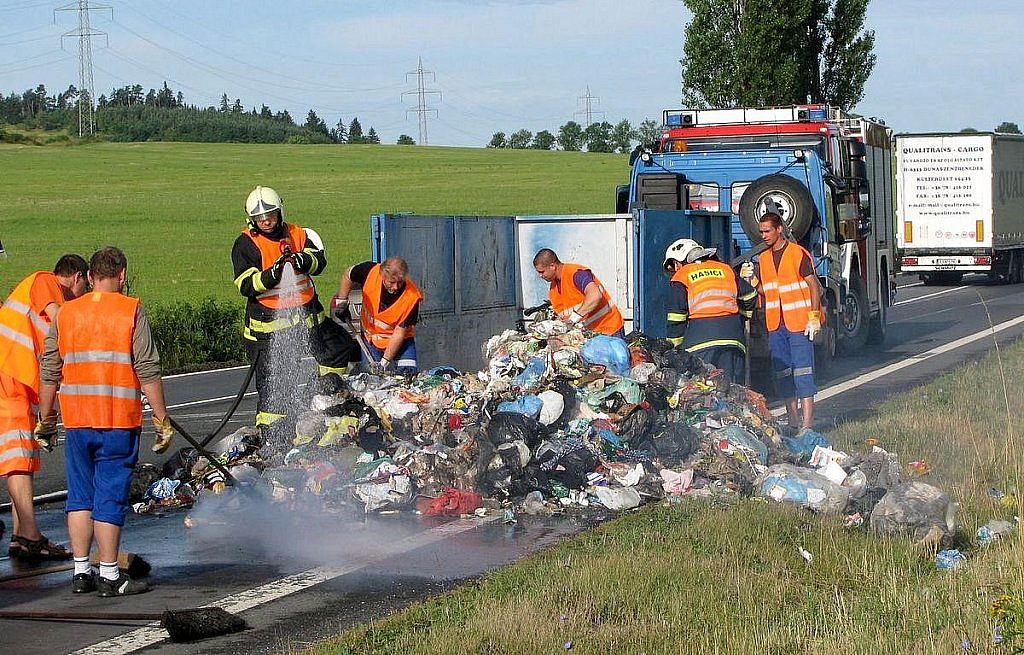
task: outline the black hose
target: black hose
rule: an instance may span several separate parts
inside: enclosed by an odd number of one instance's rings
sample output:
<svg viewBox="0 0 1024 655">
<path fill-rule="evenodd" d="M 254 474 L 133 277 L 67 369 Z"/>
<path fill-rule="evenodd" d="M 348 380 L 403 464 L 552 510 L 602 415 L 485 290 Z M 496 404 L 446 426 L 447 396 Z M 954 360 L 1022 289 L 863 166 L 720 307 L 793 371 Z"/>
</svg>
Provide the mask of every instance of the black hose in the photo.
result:
<svg viewBox="0 0 1024 655">
<path fill-rule="evenodd" d="M 237 409 L 254 375 L 258 362 L 264 351 L 262 349 L 257 351 L 249 368 L 245 379 L 240 388 L 232 405 L 222 419 L 220 423 L 214 431 L 208 435 L 200 442 L 204 448 L 215 438 L 226 425 Z"/>
</svg>

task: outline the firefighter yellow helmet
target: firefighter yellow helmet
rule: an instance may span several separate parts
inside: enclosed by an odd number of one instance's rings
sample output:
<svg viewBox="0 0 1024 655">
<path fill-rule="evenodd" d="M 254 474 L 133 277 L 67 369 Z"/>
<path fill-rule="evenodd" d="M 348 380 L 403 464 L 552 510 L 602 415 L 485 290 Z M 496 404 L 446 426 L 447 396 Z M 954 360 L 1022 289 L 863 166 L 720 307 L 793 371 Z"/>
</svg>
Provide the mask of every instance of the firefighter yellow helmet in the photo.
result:
<svg viewBox="0 0 1024 655">
<path fill-rule="evenodd" d="M 258 217 L 276 212 L 278 219 L 277 223 L 269 230 L 259 230 L 266 232 L 275 230 L 283 223 L 284 213 L 282 199 L 276 191 L 270 187 L 258 186 L 247 196 L 245 207 L 249 228 L 256 230 L 260 229 L 256 223 Z"/>
</svg>

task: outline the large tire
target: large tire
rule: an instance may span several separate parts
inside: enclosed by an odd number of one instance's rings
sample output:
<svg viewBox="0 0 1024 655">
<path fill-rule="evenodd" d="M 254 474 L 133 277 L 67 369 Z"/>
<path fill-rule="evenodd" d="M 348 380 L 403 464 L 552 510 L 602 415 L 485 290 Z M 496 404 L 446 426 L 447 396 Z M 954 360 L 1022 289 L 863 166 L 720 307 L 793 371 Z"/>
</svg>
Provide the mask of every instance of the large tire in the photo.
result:
<svg viewBox="0 0 1024 655">
<path fill-rule="evenodd" d="M 839 350 L 845 355 L 853 354 L 864 347 L 867 341 L 869 329 L 869 310 L 865 291 L 862 282 L 859 277 L 854 277 L 851 281 L 843 302 L 842 313 L 837 326 Z"/>
<path fill-rule="evenodd" d="M 890 291 L 887 271 L 883 269 L 879 275 L 879 311 L 870 320 L 867 342 L 875 345 L 884 343 L 887 336 L 887 311 L 891 302 L 890 295 Z"/>
<path fill-rule="evenodd" d="M 770 197 L 779 209 L 784 223 L 789 229 L 794 240 L 802 239 L 816 219 L 816 211 L 809 192 L 806 187 L 794 178 L 781 174 L 775 174 L 762 177 L 751 183 L 743 193 L 739 206 L 739 214 L 742 227 L 749 238 L 755 243 L 762 240 L 758 229 L 759 218 L 765 213 L 765 200 Z"/>
<path fill-rule="evenodd" d="M 822 335 L 815 343 L 815 367 L 816 379 L 819 375 L 828 373 L 831 369 L 838 354 L 837 343 L 837 331 L 838 319 L 834 310 L 835 304 L 831 292 L 823 300 L 823 305 L 821 310 L 826 317 L 825 323 L 822 327 Z"/>
</svg>

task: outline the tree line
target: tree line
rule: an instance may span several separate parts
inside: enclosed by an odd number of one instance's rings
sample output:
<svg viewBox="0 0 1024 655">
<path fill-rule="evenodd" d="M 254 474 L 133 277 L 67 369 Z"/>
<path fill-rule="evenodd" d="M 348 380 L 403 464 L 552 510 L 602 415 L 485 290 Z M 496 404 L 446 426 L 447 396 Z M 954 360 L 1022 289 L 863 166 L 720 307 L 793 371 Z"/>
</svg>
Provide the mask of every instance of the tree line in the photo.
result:
<svg viewBox="0 0 1024 655">
<path fill-rule="evenodd" d="M 634 128 L 628 120 L 624 119 L 613 125 L 606 121 L 591 123 L 585 127 L 574 121 L 569 121 L 561 126 L 555 134 L 547 130 L 541 130 L 535 134 L 525 129 L 520 129 L 510 134 L 503 132 L 496 132 L 485 146 L 489 148 L 527 149 L 550 150 L 557 147 L 567 151 L 612 152 L 627 153 L 632 149 L 634 141 L 643 144 L 654 144 L 661 136 L 661 126 L 652 119 L 646 119 Z"/>
<path fill-rule="evenodd" d="M 259 109 L 246 110 L 236 98 L 232 103 L 226 93 L 222 95 L 219 106 L 200 107 L 186 102 L 183 92 L 171 90 L 165 81 L 161 88 L 144 91 L 142 84 L 126 85 L 96 98 L 94 118 L 97 132 L 104 138 L 114 141 L 144 141 L 149 140 L 218 142 L 380 144 L 380 137 L 372 126 L 365 132 L 357 116 L 347 123 L 340 118 L 332 128 L 310 108 L 304 123 L 298 124 L 286 110 L 274 111 L 264 103 Z M 51 94 L 42 83 L 34 88 L 18 93 L 0 94 L 0 124 L 32 129 L 78 131 L 79 102 L 86 102 L 89 96 L 72 85 L 62 92 Z M 401 136 L 398 143 L 415 143 L 406 135 Z"/>
</svg>

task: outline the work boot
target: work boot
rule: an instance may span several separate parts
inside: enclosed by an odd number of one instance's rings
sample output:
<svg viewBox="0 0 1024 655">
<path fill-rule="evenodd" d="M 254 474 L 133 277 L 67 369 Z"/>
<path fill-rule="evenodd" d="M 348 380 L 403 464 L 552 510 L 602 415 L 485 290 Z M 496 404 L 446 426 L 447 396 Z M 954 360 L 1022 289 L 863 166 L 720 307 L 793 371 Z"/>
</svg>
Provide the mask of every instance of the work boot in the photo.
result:
<svg viewBox="0 0 1024 655">
<path fill-rule="evenodd" d="M 134 580 L 122 571 L 119 576 L 116 580 L 109 580 L 101 576 L 96 580 L 96 586 L 99 597 L 109 597 L 130 595 L 144 593 L 151 589 L 144 580 Z"/>
<path fill-rule="evenodd" d="M 96 591 L 97 587 L 96 577 L 95 573 L 89 572 L 91 573 L 81 573 L 73 575 L 72 588 L 72 593 L 76 594 L 89 593 Z"/>
</svg>

